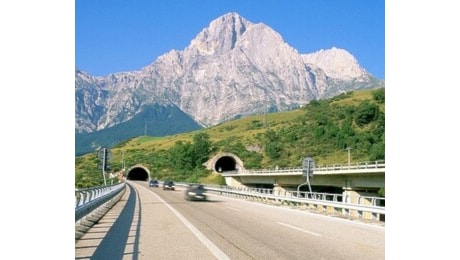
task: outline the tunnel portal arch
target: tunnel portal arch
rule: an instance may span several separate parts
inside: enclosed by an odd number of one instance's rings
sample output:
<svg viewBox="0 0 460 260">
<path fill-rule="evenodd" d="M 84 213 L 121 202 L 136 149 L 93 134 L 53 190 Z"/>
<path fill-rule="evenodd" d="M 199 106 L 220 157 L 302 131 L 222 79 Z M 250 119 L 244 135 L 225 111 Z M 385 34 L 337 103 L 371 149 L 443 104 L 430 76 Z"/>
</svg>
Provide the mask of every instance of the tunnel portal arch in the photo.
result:
<svg viewBox="0 0 460 260">
<path fill-rule="evenodd" d="M 150 172 L 147 167 L 146 167 L 142 165 L 137 165 L 128 169 L 126 175 L 126 179 L 129 180 L 134 180 L 147 181 L 149 180 Z"/>
<path fill-rule="evenodd" d="M 236 171 L 245 169 L 243 163 L 239 157 L 234 154 L 230 153 L 220 153 L 215 156 L 209 160 L 205 164 L 206 168 L 215 172 L 219 172 L 219 173 L 227 171 Z"/>
</svg>

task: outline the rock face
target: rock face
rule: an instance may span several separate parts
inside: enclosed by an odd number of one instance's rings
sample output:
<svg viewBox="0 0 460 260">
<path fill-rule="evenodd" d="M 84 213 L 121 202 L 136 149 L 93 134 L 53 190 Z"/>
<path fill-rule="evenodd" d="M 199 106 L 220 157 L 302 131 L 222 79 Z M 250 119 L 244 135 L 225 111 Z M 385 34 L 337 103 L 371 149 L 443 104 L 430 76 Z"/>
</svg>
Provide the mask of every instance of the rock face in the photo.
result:
<svg viewBox="0 0 460 260">
<path fill-rule="evenodd" d="M 145 108 L 153 105 L 174 106 L 180 109 L 205 128 L 233 118 L 246 115 L 288 110 L 305 104 L 314 99 L 323 99 L 356 89 L 383 87 L 384 83 L 378 80 L 361 68 L 355 58 L 345 50 L 335 48 L 324 50 L 309 54 L 301 54 L 287 44 L 277 32 L 262 23 L 256 24 L 250 22 L 236 13 L 228 13 L 214 20 L 193 39 L 188 47 L 181 51 L 173 50 L 159 57 L 151 64 L 138 71 L 111 74 L 104 77 L 93 77 L 77 69 L 75 74 L 76 120 L 76 133 L 98 131 L 128 121 Z"/>
</svg>

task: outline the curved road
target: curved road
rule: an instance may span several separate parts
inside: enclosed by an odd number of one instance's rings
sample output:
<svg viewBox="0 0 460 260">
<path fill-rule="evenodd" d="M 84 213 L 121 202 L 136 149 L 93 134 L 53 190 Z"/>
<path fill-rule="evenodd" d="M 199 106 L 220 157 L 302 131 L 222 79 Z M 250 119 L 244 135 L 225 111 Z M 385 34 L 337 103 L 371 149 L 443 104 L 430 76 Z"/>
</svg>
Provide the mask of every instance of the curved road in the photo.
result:
<svg viewBox="0 0 460 260">
<path fill-rule="evenodd" d="M 184 192 L 182 187 L 176 187 L 176 191 L 171 191 L 148 187 L 148 182 L 134 182 L 130 181 L 126 192 L 121 200 L 93 227 L 75 245 L 75 259 L 288 259 L 385 259 L 385 230 L 383 226 L 352 221 L 335 217 L 326 216 L 302 210 L 276 206 L 271 206 L 260 203 L 213 195 L 205 202 L 190 202 L 184 200 Z"/>
</svg>

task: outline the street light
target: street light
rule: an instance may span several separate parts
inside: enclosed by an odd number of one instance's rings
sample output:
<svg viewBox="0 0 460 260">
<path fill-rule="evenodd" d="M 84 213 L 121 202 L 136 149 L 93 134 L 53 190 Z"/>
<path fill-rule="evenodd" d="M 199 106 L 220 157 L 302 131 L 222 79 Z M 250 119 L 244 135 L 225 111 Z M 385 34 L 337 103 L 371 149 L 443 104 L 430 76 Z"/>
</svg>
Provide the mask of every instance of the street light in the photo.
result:
<svg viewBox="0 0 460 260">
<path fill-rule="evenodd" d="M 351 156 L 350 151 L 352 148 L 351 147 L 347 147 L 346 150 L 348 150 L 348 168 L 350 168 Z"/>
<path fill-rule="evenodd" d="M 122 150 L 122 170 L 124 173 L 125 169 L 125 165 L 124 154 L 124 150 Z"/>
</svg>

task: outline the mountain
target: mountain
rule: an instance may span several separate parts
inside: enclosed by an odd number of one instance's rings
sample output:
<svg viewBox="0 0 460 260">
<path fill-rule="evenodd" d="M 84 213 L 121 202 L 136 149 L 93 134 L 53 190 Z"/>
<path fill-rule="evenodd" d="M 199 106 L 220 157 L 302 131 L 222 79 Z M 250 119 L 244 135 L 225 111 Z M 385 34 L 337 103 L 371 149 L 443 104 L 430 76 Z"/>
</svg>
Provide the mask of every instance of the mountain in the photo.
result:
<svg viewBox="0 0 460 260">
<path fill-rule="evenodd" d="M 76 147 L 76 157 L 95 150 L 95 148 L 100 146 L 107 147 L 113 147 L 132 138 L 142 136 L 163 136 L 192 131 L 203 128 L 186 114 L 175 106 L 171 105 L 164 106 L 160 105 L 153 105 L 145 108 L 142 112 L 137 114 L 130 120 L 105 129 L 88 133 L 75 133 Z"/>
<path fill-rule="evenodd" d="M 195 128 L 212 126 L 227 120 L 253 114 L 290 110 L 303 105 L 312 100 L 328 98 L 352 90 L 383 87 L 384 82 L 377 79 L 360 67 L 356 59 L 345 50 L 334 47 L 309 54 L 301 54 L 286 43 L 278 33 L 263 23 L 254 24 L 235 13 L 228 13 L 214 20 L 196 36 L 184 50 L 172 50 L 157 58 L 154 62 L 138 71 L 116 73 L 101 77 L 94 77 L 76 68 L 75 76 L 76 122 L 75 128 L 76 136 L 104 130 L 122 123 L 130 125 L 135 116 L 150 108 L 173 107 L 183 112 L 183 116 L 196 123 Z M 177 130 L 185 132 L 194 129 L 193 123 L 184 125 L 184 120 L 169 122 L 178 125 Z M 154 124 L 161 125 L 165 123 L 164 119 L 157 118 Z M 92 147 L 97 147 L 97 141 L 94 141 Z"/>
</svg>

